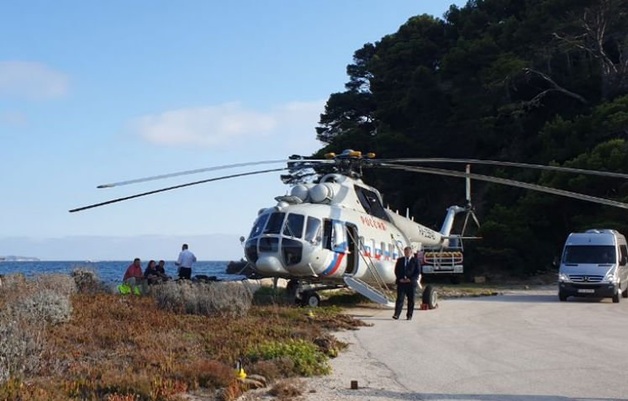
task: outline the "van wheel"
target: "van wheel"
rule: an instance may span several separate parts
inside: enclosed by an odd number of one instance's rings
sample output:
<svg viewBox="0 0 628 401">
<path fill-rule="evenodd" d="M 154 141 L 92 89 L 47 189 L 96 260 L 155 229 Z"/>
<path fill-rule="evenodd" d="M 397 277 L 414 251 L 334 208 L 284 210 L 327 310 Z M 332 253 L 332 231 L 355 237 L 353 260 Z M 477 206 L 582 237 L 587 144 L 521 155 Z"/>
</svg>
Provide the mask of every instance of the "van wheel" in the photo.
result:
<svg viewBox="0 0 628 401">
<path fill-rule="evenodd" d="M 628 286 L 621 294 L 623 298 L 628 298 Z"/>
<path fill-rule="evenodd" d="M 567 295 L 566 295 L 562 292 L 559 291 L 559 292 L 558 296 L 560 301 L 563 302 L 567 300 Z"/>
<path fill-rule="evenodd" d="M 435 309 L 438 305 L 437 303 L 438 299 L 437 293 L 431 285 L 427 285 L 424 289 L 422 293 L 422 302 L 423 304 L 427 304 L 429 309 L 431 310 Z"/>
<path fill-rule="evenodd" d="M 621 298 L 620 299 L 620 294 L 619 289 L 612 297 L 613 304 L 614 303 L 619 303 Z"/>
</svg>

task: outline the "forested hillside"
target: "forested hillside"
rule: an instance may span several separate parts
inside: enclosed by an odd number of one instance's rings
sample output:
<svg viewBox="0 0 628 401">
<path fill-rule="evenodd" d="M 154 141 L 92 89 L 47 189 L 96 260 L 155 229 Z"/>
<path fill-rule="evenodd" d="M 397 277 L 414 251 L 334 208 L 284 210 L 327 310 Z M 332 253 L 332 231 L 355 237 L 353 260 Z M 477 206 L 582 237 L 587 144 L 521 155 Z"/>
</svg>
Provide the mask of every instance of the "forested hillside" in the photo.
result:
<svg viewBox="0 0 628 401">
<path fill-rule="evenodd" d="M 378 157 L 461 157 L 511 161 L 628 172 L 628 0 L 475 0 L 460 8 L 452 6 L 442 19 L 426 15 L 411 17 L 397 32 L 355 51 L 353 63 L 347 67 L 348 80 L 345 92 L 330 95 L 316 131 L 319 139 L 328 145 L 318 153 L 349 148 L 376 153 Z M 482 225 L 478 233 L 484 239 L 466 243 L 467 269 L 475 273 L 504 269 L 515 274 L 528 274 L 550 267 L 568 232 L 594 227 L 615 228 L 628 235 L 628 211 L 557 196 L 473 181 L 473 202 Z M 393 209 L 408 210 L 417 220 L 439 230 L 447 206 L 464 203 L 464 180 L 415 174 L 369 170 L 364 180 L 378 187 Z M 474 172 L 495 175 L 628 202 L 628 182 L 618 179 L 472 166 Z M 463 165 L 440 167 L 463 169 Z"/>
</svg>

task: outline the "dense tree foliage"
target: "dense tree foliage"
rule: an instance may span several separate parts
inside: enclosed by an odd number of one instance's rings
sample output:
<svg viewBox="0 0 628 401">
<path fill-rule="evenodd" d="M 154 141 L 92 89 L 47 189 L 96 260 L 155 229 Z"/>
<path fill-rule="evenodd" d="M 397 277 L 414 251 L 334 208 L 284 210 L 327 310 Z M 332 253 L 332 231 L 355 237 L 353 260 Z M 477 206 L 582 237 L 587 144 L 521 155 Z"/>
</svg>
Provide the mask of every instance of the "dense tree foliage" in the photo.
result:
<svg viewBox="0 0 628 401">
<path fill-rule="evenodd" d="M 572 166 L 628 172 L 628 0 L 471 0 L 463 7 L 452 6 L 442 19 L 426 15 L 413 16 L 395 33 L 355 51 L 353 63 L 347 67 L 348 81 L 344 91 L 330 96 L 317 128 L 317 138 L 327 145 L 319 153 L 350 148 L 375 152 L 380 157 L 465 157 Z M 550 265 L 568 232 L 593 227 L 617 228 L 628 234 L 627 211 L 540 193 L 473 182 L 474 204 L 483 223 L 479 233 L 484 239 L 466 250 L 472 271 L 506 267 L 515 273 L 530 273 Z M 464 181 L 459 179 L 392 173 L 379 170 L 369 172 L 366 179 L 381 190 L 392 207 L 401 210 L 408 208 L 418 221 L 439 229 L 446 207 L 464 202 Z M 621 180 L 559 174 L 546 174 L 518 169 L 493 169 L 473 165 L 475 171 L 626 201 L 628 197 L 628 184 Z"/>
</svg>

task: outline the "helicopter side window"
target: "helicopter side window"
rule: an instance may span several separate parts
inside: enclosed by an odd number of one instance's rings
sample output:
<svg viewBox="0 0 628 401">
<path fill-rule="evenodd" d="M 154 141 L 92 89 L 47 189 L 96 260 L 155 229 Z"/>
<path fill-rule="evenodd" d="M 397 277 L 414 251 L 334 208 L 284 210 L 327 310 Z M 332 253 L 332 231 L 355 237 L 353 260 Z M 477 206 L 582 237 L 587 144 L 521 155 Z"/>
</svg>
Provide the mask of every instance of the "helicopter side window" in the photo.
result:
<svg viewBox="0 0 628 401">
<path fill-rule="evenodd" d="M 262 233 L 262 231 L 268 219 L 269 215 L 270 214 L 264 214 L 259 216 L 256 220 L 252 229 L 249 235 L 249 239 L 257 236 Z"/>
<path fill-rule="evenodd" d="M 263 232 L 265 234 L 278 234 L 281 232 L 281 228 L 285 217 L 285 213 L 281 212 L 275 212 L 271 214 L 267 224 Z"/>
<path fill-rule="evenodd" d="M 361 204 L 365 210 L 368 214 L 386 221 L 389 221 L 389 218 L 377 194 L 369 189 L 358 186 L 354 186 L 355 191 L 358 198 Z"/>
<path fill-rule="evenodd" d="M 305 237 L 305 240 L 309 242 L 313 245 L 317 245 L 321 240 L 321 220 L 310 216 L 308 216 L 307 221 Z"/>
<path fill-rule="evenodd" d="M 283 235 L 298 238 L 302 238 L 303 231 L 304 225 L 304 216 L 299 214 L 293 214 L 289 214 L 283 231 Z"/>
</svg>

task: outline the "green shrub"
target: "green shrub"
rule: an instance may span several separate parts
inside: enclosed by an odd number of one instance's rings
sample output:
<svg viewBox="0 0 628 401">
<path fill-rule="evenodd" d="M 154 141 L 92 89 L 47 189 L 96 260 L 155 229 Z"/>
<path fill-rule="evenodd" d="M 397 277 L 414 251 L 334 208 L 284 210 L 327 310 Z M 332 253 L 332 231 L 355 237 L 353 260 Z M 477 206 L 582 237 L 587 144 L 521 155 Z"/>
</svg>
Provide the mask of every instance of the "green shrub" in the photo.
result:
<svg viewBox="0 0 628 401">
<path fill-rule="evenodd" d="M 78 267 L 72 270 L 71 276 L 77 288 L 78 292 L 83 293 L 95 294 L 102 293 L 108 293 L 112 291 L 107 285 L 100 280 L 96 272 L 88 268 L 82 267 Z"/>
<path fill-rule="evenodd" d="M 254 292 L 253 299 L 253 304 L 258 305 L 294 305 L 295 301 L 294 297 L 290 297 L 286 290 L 283 288 L 274 288 L 270 286 L 261 286 Z"/>
<path fill-rule="evenodd" d="M 3 314 L 0 318 L 0 385 L 6 382 L 13 377 L 22 377 L 23 375 L 36 370 L 39 366 L 40 357 L 43 347 L 43 343 L 40 332 L 22 324 L 15 320 L 10 318 L 7 314 Z"/>
<path fill-rule="evenodd" d="M 246 354 L 252 361 L 277 359 L 287 357 L 291 359 L 294 363 L 294 370 L 300 375 L 309 376 L 327 374 L 331 369 L 328 363 L 328 357 L 320 351 L 317 346 L 309 342 L 302 340 L 289 340 L 285 342 L 271 341 L 257 345 Z"/>
<path fill-rule="evenodd" d="M 181 313 L 204 315 L 226 315 L 236 317 L 247 315 L 252 303 L 252 294 L 250 290 L 239 283 L 225 283 L 221 282 L 209 283 L 197 283 L 184 281 L 169 282 L 151 287 L 151 294 L 155 297 L 160 308 Z"/>
<path fill-rule="evenodd" d="M 40 367 L 40 358 L 44 345 L 44 334 L 46 325 L 55 325 L 61 323 L 68 322 L 72 314 L 72 307 L 69 296 L 77 291 L 71 277 L 59 275 L 47 275 L 39 276 L 32 280 L 28 280 L 22 275 L 10 275 L 3 281 L 2 302 L 4 308 L 0 316 L 0 383 L 4 383 L 13 378 L 19 378 L 26 374 L 37 371 Z"/>
<path fill-rule="evenodd" d="M 53 324 L 53 325 L 69 321 L 72 313 L 72 306 L 70 300 L 67 296 L 58 293 L 51 290 L 44 290 L 29 296 L 17 299 L 12 305 L 9 305 L 9 311 L 11 315 L 20 320 L 27 321 L 35 325 L 46 323 Z"/>
<path fill-rule="evenodd" d="M 38 292 L 44 290 L 48 290 L 64 296 L 69 297 L 77 293 L 77 287 L 74 280 L 70 276 L 61 274 L 45 274 L 33 278 L 31 282 L 34 289 Z"/>
</svg>

